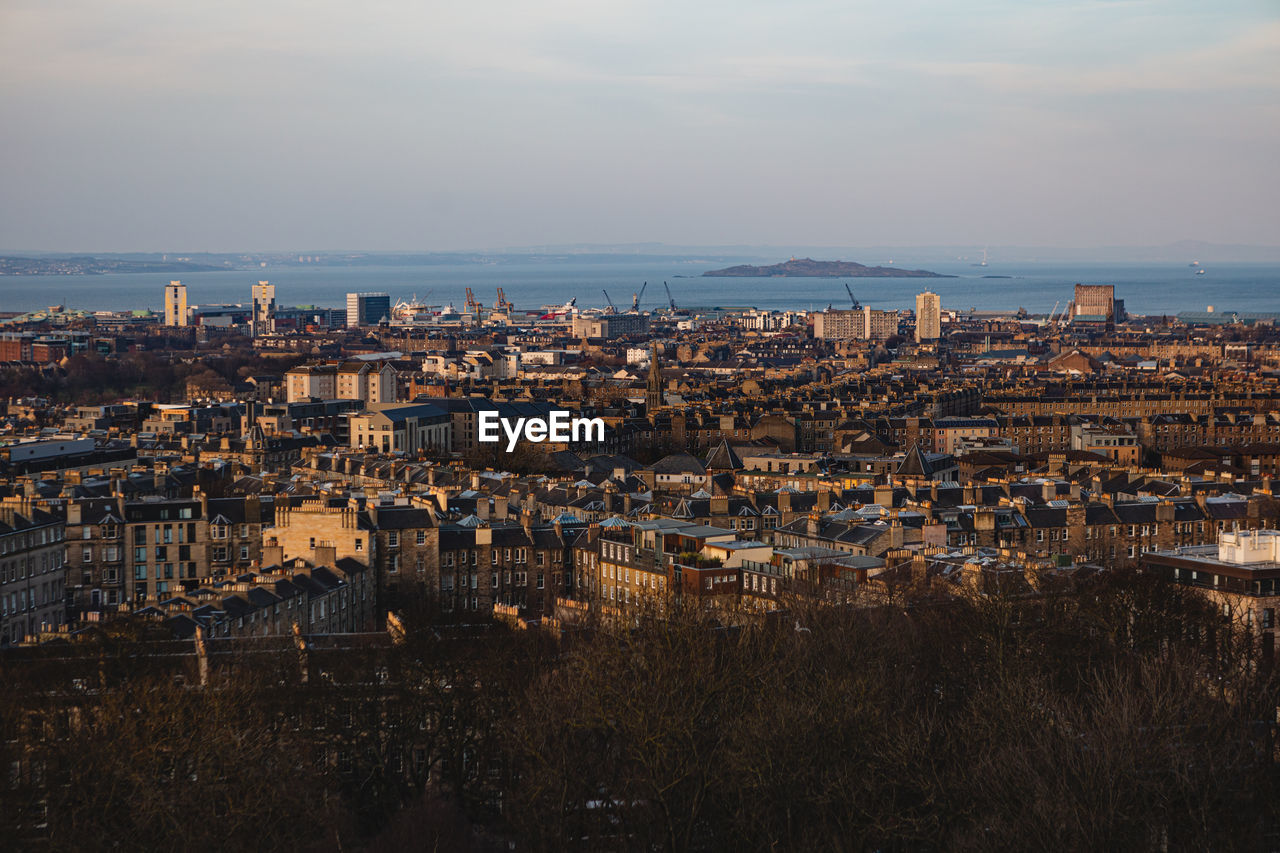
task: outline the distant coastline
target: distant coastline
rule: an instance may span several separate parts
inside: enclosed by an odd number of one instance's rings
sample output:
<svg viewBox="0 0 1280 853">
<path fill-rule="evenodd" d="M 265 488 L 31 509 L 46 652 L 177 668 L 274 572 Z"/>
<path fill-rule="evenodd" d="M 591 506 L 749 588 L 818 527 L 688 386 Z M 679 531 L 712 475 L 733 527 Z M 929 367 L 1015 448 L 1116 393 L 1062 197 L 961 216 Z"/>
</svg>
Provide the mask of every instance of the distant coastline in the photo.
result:
<svg viewBox="0 0 1280 853">
<path fill-rule="evenodd" d="M 768 266 L 742 265 L 704 272 L 703 277 L 795 277 L 818 278 L 948 278 L 956 277 L 925 270 L 916 270 L 887 266 L 870 266 L 848 261 L 816 261 L 808 258 L 794 259 Z"/>
<path fill-rule="evenodd" d="M 281 305 L 343 306 L 350 291 L 387 291 L 395 298 L 415 299 L 441 305 L 462 303 L 466 286 L 485 304 L 495 301 L 497 285 L 520 307 L 557 306 L 576 296 L 578 308 L 607 308 L 601 287 L 614 296 L 639 294 L 645 280 L 650 286 L 639 298 L 641 310 L 667 305 L 665 279 L 679 307 L 749 304 L 762 309 L 819 309 L 833 302 L 849 304 L 840 278 L 827 277 L 772 279 L 758 278 L 702 277 L 702 271 L 738 263 L 771 264 L 776 258 L 701 258 L 695 263 L 677 265 L 666 257 L 637 259 L 599 256 L 567 262 L 553 257 L 491 265 L 470 263 L 350 267 L 317 263 L 299 264 L 295 254 L 294 263 L 200 272 L 149 272 L 101 274 L 0 275 L 0 308 L 6 311 L 35 311 L 57 303 L 80 309 L 122 311 L 163 307 L 163 288 L 175 278 L 187 285 L 191 304 L 248 302 L 251 285 L 264 278 L 274 284 Z M 876 308 L 913 308 L 916 292 L 927 289 L 939 294 L 945 307 L 1014 312 L 1019 307 L 1045 315 L 1079 283 L 1115 284 L 1130 313 L 1155 315 L 1204 310 L 1211 303 L 1217 311 L 1274 312 L 1280 285 L 1280 264 L 1214 263 L 1209 276 L 1194 276 L 1183 263 L 1015 263 L 1002 260 L 997 268 L 973 269 L 965 257 L 931 265 L 919 259 L 910 264 L 950 276 L 942 278 L 846 278 L 859 300 Z M 213 265 L 208 255 L 182 253 L 192 262 Z M 983 273 L 1011 275 L 1011 279 L 984 279 Z M 1206 291 L 1206 279 L 1213 282 L 1212 294 Z"/>
<path fill-rule="evenodd" d="M 0 276 L 37 276 L 60 275 L 72 276 L 129 273 L 174 273 L 207 272 L 231 269 L 229 265 L 214 265 L 185 262 L 151 261 L 127 259 L 107 259 L 89 256 L 55 257 L 42 257 L 0 256 Z"/>
</svg>

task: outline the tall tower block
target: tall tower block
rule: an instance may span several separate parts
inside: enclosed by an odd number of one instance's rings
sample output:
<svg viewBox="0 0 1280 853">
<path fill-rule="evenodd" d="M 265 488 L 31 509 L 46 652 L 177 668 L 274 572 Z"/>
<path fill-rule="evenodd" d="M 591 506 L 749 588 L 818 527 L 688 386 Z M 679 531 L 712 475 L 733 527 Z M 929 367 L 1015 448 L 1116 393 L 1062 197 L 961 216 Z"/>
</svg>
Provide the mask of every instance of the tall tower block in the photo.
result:
<svg viewBox="0 0 1280 853">
<path fill-rule="evenodd" d="M 263 334 L 268 334 L 274 331 L 274 314 L 276 306 L 274 286 L 265 281 L 259 281 L 252 289 L 252 305 L 253 311 L 251 319 L 252 336 L 256 337 Z"/>
<path fill-rule="evenodd" d="M 172 281 L 165 287 L 165 304 L 164 325 L 171 327 L 185 327 L 189 325 L 188 318 L 187 289 L 180 281 Z"/>
<path fill-rule="evenodd" d="M 937 294 L 927 291 L 916 295 L 916 341 L 921 342 L 941 338 L 941 313 L 940 298 Z"/>
</svg>

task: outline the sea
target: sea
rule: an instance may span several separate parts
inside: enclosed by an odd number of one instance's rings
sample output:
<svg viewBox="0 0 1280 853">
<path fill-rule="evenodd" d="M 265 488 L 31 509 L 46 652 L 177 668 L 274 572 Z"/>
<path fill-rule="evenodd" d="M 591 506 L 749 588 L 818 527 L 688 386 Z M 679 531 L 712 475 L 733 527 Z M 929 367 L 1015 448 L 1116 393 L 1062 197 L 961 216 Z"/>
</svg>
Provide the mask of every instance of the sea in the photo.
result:
<svg viewBox="0 0 1280 853">
<path fill-rule="evenodd" d="M 187 285 L 189 305 L 248 303 L 252 284 L 266 279 L 276 286 L 277 305 L 344 306 L 347 291 L 389 292 L 393 303 L 401 299 L 462 308 L 468 286 L 482 304 L 493 305 L 499 286 L 519 310 L 560 304 L 576 297 L 578 308 L 606 306 L 605 290 L 620 311 L 628 308 L 647 282 L 639 306 L 645 310 L 667 306 L 665 282 L 679 308 L 753 307 L 777 310 L 817 310 L 850 306 L 846 282 L 860 303 L 882 309 L 913 308 L 916 293 L 927 290 L 940 294 L 943 309 L 1045 313 L 1070 301 L 1074 283 L 1114 285 L 1129 314 L 1159 315 L 1190 311 L 1280 312 L 1280 263 L 1205 262 L 1203 276 L 1187 263 L 1002 263 L 979 267 L 967 262 L 929 263 L 926 268 L 955 278 L 703 278 L 701 272 L 730 265 L 723 260 L 629 258 L 625 260 L 578 259 L 571 263 L 543 260 L 420 266 L 283 266 L 249 270 L 164 274 L 116 274 L 85 276 L 0 276 L 0 311 L 33 311 L 59 304 L 69 309 L 100 310 L 162 309 L 164 285 L 176 277 Z"/>
</svg>

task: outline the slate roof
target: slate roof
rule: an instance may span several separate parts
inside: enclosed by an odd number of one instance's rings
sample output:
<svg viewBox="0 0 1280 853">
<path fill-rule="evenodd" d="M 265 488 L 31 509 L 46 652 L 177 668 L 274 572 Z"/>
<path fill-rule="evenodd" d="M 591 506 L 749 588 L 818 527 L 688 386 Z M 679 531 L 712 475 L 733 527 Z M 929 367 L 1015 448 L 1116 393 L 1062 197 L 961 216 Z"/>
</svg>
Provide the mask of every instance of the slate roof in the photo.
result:
<svg viewBox="0 0 1280 853">
<path fill-rule="evenodd" d="M 707 470 L 724 471 L 740 470 L 745 467 L 742 461 L 726 440 L 722 439 L 719 445 L 713 450 L 708 455 L 705 467 Z"/>
<path fill-rule="evenodd" d="M 677 452 L 664 457 L 653 464 L 652 469 L 656 474 L 674 475 L 683 474 L 691 474 L 704 475 L 706 471 L 705 467 L 692 455 L 685 452 Z"/>
<path fill-rule="evenodd" d="M 913 443 L 895 473 L 902 476 L 911 476 L 929 478 L 933 475 L 933 467 L 921 451 L 918 443 Z"/>
</svg>

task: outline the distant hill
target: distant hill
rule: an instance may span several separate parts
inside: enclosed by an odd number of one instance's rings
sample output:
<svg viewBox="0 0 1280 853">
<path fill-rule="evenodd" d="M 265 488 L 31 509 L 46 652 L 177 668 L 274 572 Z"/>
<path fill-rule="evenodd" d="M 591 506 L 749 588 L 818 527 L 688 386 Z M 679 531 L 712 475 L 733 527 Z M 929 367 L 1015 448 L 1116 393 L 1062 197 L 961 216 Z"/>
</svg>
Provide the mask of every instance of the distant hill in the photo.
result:
<svg viewBox="0 0 1280 853">
<path fill-rule="evenodd" d="M 767 266 L 741 265 L 702 273 L 706 277 L 815 277 L 850 278 L 857 277 L 932 278 L 952 277 L 925 270 L 913 270 L 894 267 L 880 266 L 871 267 L 854 262 L 842 261 L 820 261 L 804 258 Z"/>
</svg>

